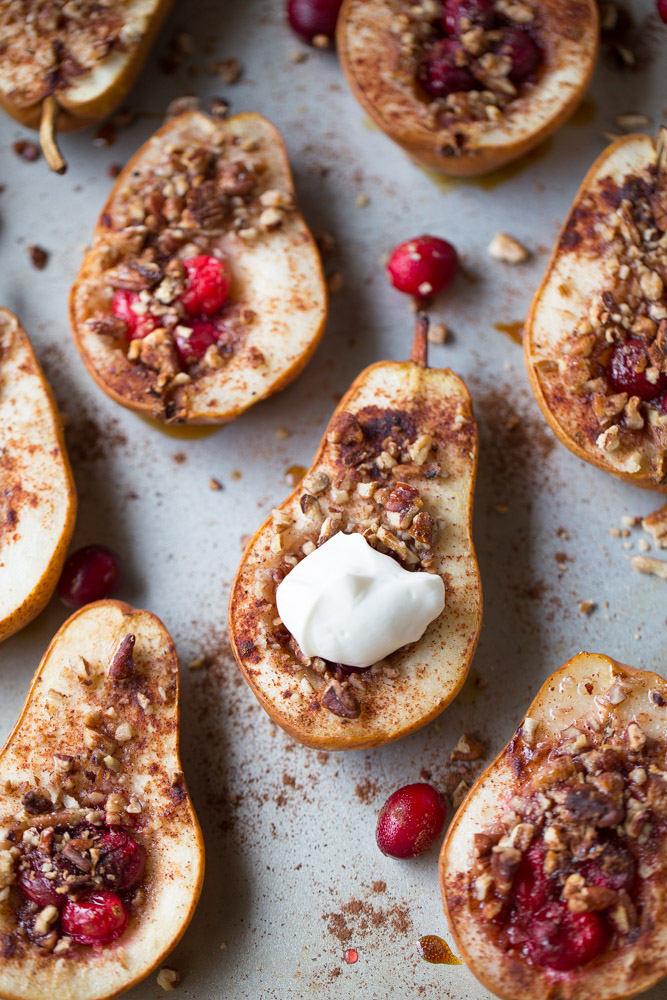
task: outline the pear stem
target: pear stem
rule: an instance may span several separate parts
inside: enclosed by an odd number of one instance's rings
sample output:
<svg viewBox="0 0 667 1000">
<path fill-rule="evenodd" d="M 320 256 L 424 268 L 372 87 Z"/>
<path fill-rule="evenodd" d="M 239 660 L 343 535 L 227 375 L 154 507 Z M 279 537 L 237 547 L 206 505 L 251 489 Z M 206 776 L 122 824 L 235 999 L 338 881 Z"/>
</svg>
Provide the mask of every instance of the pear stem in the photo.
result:
<svg viewBox="0 0 667 1000">
<path fill-rule="evenodd" d="M 47 163 L 51 170 L 59 174 L 64 174 L 67 169 L 67 164 L 61 154 L 56 141 L 56 126 L 60 107 L 54 95 L 49 95 L 42 101 L 42 110 L 39 131 L 39 139 L 41 148 Z"/>
<path fill-rule="evenodd" d="M 422 367 L 428 367 L 428 341 L 427 337 L 429 326 L 429 317 L 421 310 L 417 312 L 415 323 L 414 338 L 410 357 L 410 361 Z"/>
</svg>

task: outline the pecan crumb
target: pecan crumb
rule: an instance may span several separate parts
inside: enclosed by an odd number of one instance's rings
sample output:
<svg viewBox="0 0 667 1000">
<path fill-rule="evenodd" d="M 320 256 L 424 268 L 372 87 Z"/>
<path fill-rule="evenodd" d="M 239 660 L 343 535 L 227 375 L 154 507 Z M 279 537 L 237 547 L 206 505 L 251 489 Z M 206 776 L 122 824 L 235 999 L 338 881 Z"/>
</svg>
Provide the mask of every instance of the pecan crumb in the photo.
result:
<svg viewBox="0 0 667 1000">
<path fill-rule="evenodd" d="M 518 264 L 527 260 L 528 256 L 528 252 L 524 246 L 512 237 L 499 231 L 493 238 L 487 249 L 488 254 L 493 258 L 502 262 L 510 264 Z"/>
<path fill-rule="evenodd" d="M 26 162 L 35 162 L 40 156 L 40 148 L 35 142 L 24 140 L 19 140 L 14 143 L 12 147 L 14 153 Z"/>
<path fill-rule="evenodd" d="M 120 642 L 113 655 L 110 662 L 108 676 L 114 680 L 125 680 L 131 677 L 134 673 L 135 666 L 133 654 L 136 638 L 133 634 L 127 634 Z"/>
<path fill-rule="evenodd" d="M 45 268 L 49 258 L 49 253 L 45 249 L 38 245 L 34 244 L 30 244 L 27 248 L 32 264 L 36 269 L 41 270 Z"/>
<path fill-rule="evenodd" d="M 180 974 L 177 970 L 164 966 L 159 971 L 157 977 L 157 982 L 163 989 L 168 991 L 176 989 L 180 981 Z"/>
<path fill-rule="evenodd" d="M 483 742 L 464 732 L 460 737 L 451 754 L 451 759 L 457 761 L 474 761 L 479 759 L 485 755 L 486 748 Z"/>
</svg>

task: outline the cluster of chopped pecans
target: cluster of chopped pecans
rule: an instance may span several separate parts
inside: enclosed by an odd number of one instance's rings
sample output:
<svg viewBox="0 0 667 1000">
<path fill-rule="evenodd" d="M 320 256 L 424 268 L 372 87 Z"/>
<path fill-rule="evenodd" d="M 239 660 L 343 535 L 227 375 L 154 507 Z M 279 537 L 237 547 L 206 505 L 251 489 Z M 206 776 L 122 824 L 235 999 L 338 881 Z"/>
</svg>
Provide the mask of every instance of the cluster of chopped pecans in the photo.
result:
<svg viewBox="0 0 667 1000">
<path fill-rule="evenodd" d="M 294 206 L 291 192 L 268 187 L 261 181 L 267 165 L 258 141 L 234 135 L 228 136 L 222 128 L 215 132 L 208 146 L 186 147 L 166 144 L 161 160 L 147 173 L 129 177 L 119 195 L 120 208 L 105 219 L 116 237 L 105 259 L 103 302 L 109 302 L 116 289 L 138 294 L 138 299 L 130 308 L 139 317 L 149 314 L 160 319 L 160 326 L 140 338 L 126 342 L 126 323 L 104 308 L 88 321 L 89 327 L 127 352 L 128 360 L 156 373 L 155 385 L 158 392 L 168 391 L 224 366 L 239 347 L 256 316 L 252 310 L 244 305 L 225 304 L 216 319 L 222 319 L 217 343 L 210 344 L 201 360 L 189 363 L 185 372 L 174 345 L 174 333 L 187 340 L 193 331 L 180 299 L 186 286 L 183 261 L 206 254 L 225 259 L 219 248 L 220 236 L 232 230 L 243 242 L 252 242 L 281 227 Z M 256 367 L 265 361 L 256 347 L 248 362 Z"/>
<path fill-rule="evenodd" d="M 66 88 L 115 51 L 127 51 L 137 45 L 142 35 L 141 29 L 128 14 L 129 0 L 66 0 L 0 0 L 0 17 L 2 24 L 2 38 L 0 42 L 0 89 L 27 105 L 35 103 L 49 94 Z M 25 58 L 28 49 L 31 58 Z"/>
<path fill-rule="evenodd" d="M 523 856 L 531 845 L 542 845 L 544 873 L 558 885 L 561 898 L 572 913 L 604 911 L 620 935 L 627 935 L 641 920 L 641 890 L 630 892 L 594 882 L 587 883 L 585 862 L 601 858 L 610 845 L 620 845 L 614 856 L 635 867 L 640 880 L 649 879 L 661 870 L 660 844 L 667 811 L 666 749 L 664 743 L 648 737 L 635 720 L 617 727 L 609 721 L 604 725 L 593 715 L 562 732 L 558 738 L 540 742 L 540 722 L 526 717 L 515 739 L 516 749 L 527 761 L 535 753 L 536 764 L 521 770 L 527 776 L 496 826 L 474 835 L 472 872 L 468 892 L 485 921 L 507 921 L 506 901 L 511 898 L 512 887 Z M 597 702 L 612 709 L 626 699 L 629 689 L 618 678 Z M 659 691 L 650 692 L 657 704 L 665 705 Z"/>
<path fill-rule="evenodd" d="M 430 109 L 435 120 L 443 126 L 459 121 L 481 121 L 500 122 L 507 108 L 517 96 L 520 88 L 511 81 L 512 63 L 508 57 L 491 51 L 493 45 L 501 40 L 501 31 L 494 29 L 487 30 L 470 22 L 468 28 L 461 33 L 460 65 L 469 69 L 484 89 L 455 92 L 431 100 Z M 443 20 L 443 3 L 438 0 L 421 0 L 409 4 L 402 0 L 394 0 L 392 6 L 395 12 L 389 29 L 398 44 L 403 70 L 410 79 L 414 78 L 415 68 L 430 45 L 439 37 L 437 27 Z M 520 27 L 532 26 L 538 22 L 536 8 L 522 0 L 495 0 L 494 6 L 499 14 L 510 24 Z M 460 23 L 466 24 L 463 15 Z"/>
<path fill-rule="evenodd" d="M 289 511 L 274 510 L 271 545 L 272 567 L 256 570 L 255 594 L 257 598 L 274 606 L 276 587 L 298 562 L 339 531 L 359 531 L 371 546 L 395 559 L 407 570 L 435 572 L 432 546 L 438 529 L 437 521 L 425 508 L 418 483 L 447 475 L 438 460 L 438 442 L 427 430 L 411 435 L 397 422 L 381 441 L 373 440 L 364 432 L 363 421 L 349 411 L 336 414 L 329 427 L 327 441 L 332 464 L 338 470 L 333 479 L 320 467 L 303 478 L 299 506 L 303 516 L 297 525 Z M 359 697 L 377 677 L 392 682 L 398 675 L 398 669 L 383 661 L 363 672 L 342 672 L 338 666 L 317 657 L 306 659 L 279 619 L 275 618 L 272 625 L 279 630 L 272 637 L 277 648 L 288 648 L 293 659 L 293 668 L 300 674 L 299 693 L 308 699 L 319 698 L 319 704 L 342 718 L 357 718 L 361 711 Z"/>
<path fill-rule="evenodd" d="M 131 723 L 121 720 L 115 707 L 86 709 L 82 714 L 81 752 L 74 754 L 54 752 L 51 778 L 23 791 L 20 808 L 0 823 L 0 912 L 20 906 L 18 930 L 45 952 L 62 955 L 74 948 L 71 939 L 54 928 L 60 911 L 52 904 L 42 908 L 24 897 L 12 896 L 13 889 L 19 880 L 32 880 L 38 872 L 57 885 L 54 892 L 75 898 L 79 892 L 93 891 L 113 882 L 114 875 L 107 871 L 97 843 L 103 831 L 109 828 L 132 828 L 144 808 L 140 799 L 128 792 L 123 779 L 123 747 L 129 747 L 136 734 Z M 121 685 L 134 676 L 134 635 L 128 634 L 119 641 L 109 660 L 106 677 L 112 685 Z M 83 685 L 91 685 L 91 666 L 83 657 L 71 668 Z M 47 693 L 47 705 L 61 702 L 64 696 L 53 689 Z M 137 700 L 145 712 L 150 710 L 149 698 L 137 691 Z M 140 887 L 133 892 L 133 905 L 139 905 L 144 895 Z M 10 781 L 5 787 L 6 792 L 23 788 Z"/>
<path fill-rule="evenodd" d="M 639 396 L 613 390 L 607 377 L 604 358 L 614 346 L 630 339 L 640 339 L 645 343 L 646 353 L 640 368 L 648 382 L 656 384 L 667 371 L 667 305 L 664 282 L 667 278 L 667 191 L 658 177 L 632 179 L 632 195 L 620 193 L 618 207 L 597 224 L 605 244 L 605 260 L 611 286 L 593 297 L 588 312 L 564 341 L 557 368 L 560 380 L 568 395 L 588 395 L 600 430 L 596 442 L 609 461 L 628 472 L 638 472 L 643 467 L 647 447 L 652 445 L 658 452 L 658 475 L 663 475 L 667 448 L 667 414 L 654 402 L 645 402 Z M 589 197 L 596 203 L 601 193 L 593 192 Z"/>
</svg>

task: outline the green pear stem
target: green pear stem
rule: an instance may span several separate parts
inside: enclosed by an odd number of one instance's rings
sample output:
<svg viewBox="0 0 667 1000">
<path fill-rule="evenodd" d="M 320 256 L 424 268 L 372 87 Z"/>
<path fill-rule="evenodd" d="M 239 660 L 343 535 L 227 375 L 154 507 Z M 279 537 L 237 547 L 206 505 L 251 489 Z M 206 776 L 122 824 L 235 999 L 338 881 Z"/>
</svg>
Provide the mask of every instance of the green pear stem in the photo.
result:
<svg viewBox="0 0 667 1000">
<path fill-rule="evenodd" d="M 60 107 L 54 95 L 49 95 L 43 100 L 39 131 L 39 139 L 41 148 L 47 163 L 51 170 L 59 174 L 64 174 L 67 169 L 67 164 L 59 150 L 56 139 L 56 128 Z"/>
<path fill-rule="evenodd" d="M 423 311 L 419 311 L 416 316 L 413 344 L 410 357 L 410 361 L 422 367 L 428 367 L 428 340 L 427 336 L 429 327 L 429 318 Z"/>
</svg>

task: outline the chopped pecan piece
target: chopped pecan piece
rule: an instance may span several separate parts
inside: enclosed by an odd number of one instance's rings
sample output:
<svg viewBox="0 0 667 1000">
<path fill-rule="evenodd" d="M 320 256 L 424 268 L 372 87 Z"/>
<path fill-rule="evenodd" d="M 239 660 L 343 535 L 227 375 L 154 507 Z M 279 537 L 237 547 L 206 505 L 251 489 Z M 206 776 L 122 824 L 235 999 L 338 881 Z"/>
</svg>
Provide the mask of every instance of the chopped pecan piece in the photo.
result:
<svg viewBox="0 0 667 1000">
<path fill-rule="evenodd" d="M 625 813 L 623 805 L 604 793 L 587 784 L 583 784 L 578 786 L 568 789 L 563 806 L 564 811 L 570 821 L 577 822 L 589 822 L 600 828 L 608 828 L 617 826 L 623 820 Z"/>
<path fill-rule="evenodd" d="M 604 428 L 608 427 L 613 421 L 618 416 L 622 413 L 628 400 L 628 394 L 623 392 L 609 396 L 602 393 L 593 393 L 592 400 L 593 410 L 600 426 Z"/>
<path fill-rule="evenodd" d="M 150 333 L 138 342 L 140 346 L 139 353 L 139 360 L 148 367 L 163 374 L 173 375 L 181 371 L 177 352 L 173 340 L 164 329 L 157 329 Z"/>
<path fill-rule="evenodd" d="M 225 194 L 231 196 L 245 196 L 250 194 L 256 186 L 257 178 L 251 167 L 241 161 L 236 161 L 225 166 L 218 177 L 218 187 Z"/>
<path fill-rule="evenodd" d="M 414 518 L 419 512 L 422 506 L 422 501 L 418 490 L 405 482 L 397 482 L 393 487 L 384 504 L 387 515 L 387 519 L 393 528 L 399 530 L 405 530 L 409 528 Z"/>
<path fill-rule="evenodd" d="M 510 890 L 522 857 L 521 851 L 512 847 L 502 847 L 498 846 L 492 850 L 491 865 L 491 871 L 497 892 L 502 895 L 506 895 Z"/>
<path fill-rule="evenodd" d="M 477 760 L 484 756 L 486 748 L 483 742 L 468 734 L 463 733 L 451 753 L 451 759 L 457 761 L 472 761 Z"/>
<path fill-rule="evenodd" d="M 138 258 L 133 260 L 121 262 L 118 266 L 107 271 L 105 275 L 105 280 L 111 287 L 139 292 L 153 287 L 162 279 L 163 273 L 162 268 L 153 261 Z"/>
<path fill-rule="evenodd" d="M 433 540 L 434 524 L 432 516 L 426 511 L 420 511 L 413 520 L 409 530 L 412 536 L 417 544 L 418 548 L 430 548 Z"/>
<path fill-rule="evenodd" d="M 91 857 L 83 853 L 90 847 L 90 841 L 82 838 L 77 838 L 66 843 L 62 849 L 62 855 L 70 861 L 77 868 L 83 872 L 91 872 L 93 865 Z"/>
<path fill-rule="evenodd" d="M 339 681 L 332 679 L 327 686 L 321 698 L 321 704 L 331 712 L 336 715 L 343 718 L 352 719 L 358 718 L 361 713 L 361 708 L 357 699 L 349 689 L 343 688 Z"/>
<path fill-rule="evenodd" d="M 667 320 L 663 319 L 660 323 L 657 334 L 654 341 L 648 348 L 648 356 L 652 365 L 662 373 L 667 373 Z"/>
<path fill-rule="evenodd" d="M 616 903 L 618 899 L 618 894 L 615 890 L 602 886 L 585 886 L 584 888 L 570 896 L 568 900 L 568 909 L 574 913 L 580 913 L 604 910 Z"/>
<path fill-rule="evenodd" d="M 120 681 L 129 679 L 135 673 L 134 653 L 134 649 L 136 638 L 134 634 L 126 634 L 117 647 L 112 656 L 109 666 L 108 675 L 111 679 Z"/>
<path fill-rule="evenodd" d="M 342 411 L 334 416 L 330 424 L 327 434 L 327 439 L 330 443 L 347 445 L 356 444 L 363 441 L 364 436 L 362 428 L 357 419 L 353 414 L 346 411 Z"/>
<path fill-rule="evenodd" d="M 182 216 L 182 223 L 186 226 L 204 230 L 211 229 L 218 229 L 223 225 L 228 209 L 227 198 L 221 194 L 215 181 L 209 180 L 196 187 L 190 189 L 186 196 L 186 206 Z"/>
</svg>

